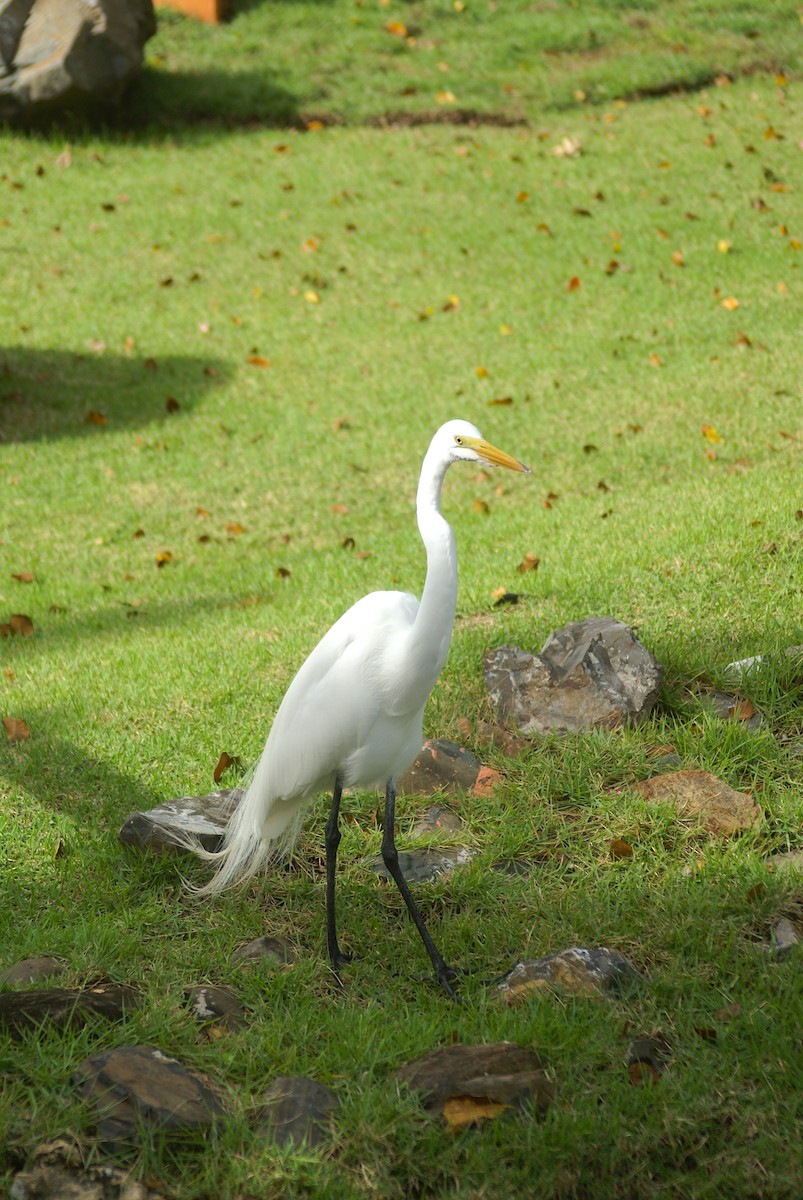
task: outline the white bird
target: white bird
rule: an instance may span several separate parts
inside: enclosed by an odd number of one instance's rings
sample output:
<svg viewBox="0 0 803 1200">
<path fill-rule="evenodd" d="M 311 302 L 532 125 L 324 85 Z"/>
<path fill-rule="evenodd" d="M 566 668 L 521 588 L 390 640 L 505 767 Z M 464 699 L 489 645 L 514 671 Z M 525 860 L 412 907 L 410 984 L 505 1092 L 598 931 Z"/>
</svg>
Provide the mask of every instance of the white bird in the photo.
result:
<svg viewBox="0 0 803 1200">
<path fill-rule="evenodd" d="M 394 837 L 396 780 L 413 762 L 422 745 L 424 708 L 449 651 L 457 599 L 458 575 L 454 533 L 440 511 L 441 488 L 447 469 L 455 462 L 471 462 L 529 472 L 529 468 L 484 440 L 475 425 L 454 419 L 436 431 L 423 461 L 416 498 L 417 523 L 427 556 L 426 578 L 420 602 L 414 595 L 397 591 L 375 591 L 358 600 L 327 632 L 302 665 L 283 698 L 250 783 L 225 832 L 220 851 L 203 851 L 195 841 L 190 848 L 218 865 L 216 874 L 197 894 L 217 893 L 289 855 L 301 826 L 305 802 L 326 791 L 333 794 L 325 831 L 327 935 L 329 957 L 335 974 L 348 957 L 338 947 L 334 904 L 339 808 L 343 788 L 385 787 L 382 857 L 418 929 L 442 986 L 454 999 L 453 970 L 447 966 L 433 942 L 401 872 Z"/>
</svg>

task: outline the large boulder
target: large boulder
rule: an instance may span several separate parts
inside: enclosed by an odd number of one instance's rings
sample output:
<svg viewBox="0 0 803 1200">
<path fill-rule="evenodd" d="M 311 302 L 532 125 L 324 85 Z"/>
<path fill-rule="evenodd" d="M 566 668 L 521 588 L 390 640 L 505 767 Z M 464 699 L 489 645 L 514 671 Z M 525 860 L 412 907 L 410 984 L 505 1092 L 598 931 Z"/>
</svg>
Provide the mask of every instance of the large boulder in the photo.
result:
<svg viewBox="0 0 803 1200">
<path fill-rule="evenodd" d="M 627 626 L 611 617 L 595 617 L 569 624 L 550 635 L 538 656 L 507 645 L 486 653 L 483 662 L 484 679 L 501 724 L 513 724 L 522 734 L 575 733 L 599 727 L 611 728 L 624 724 L 639 724 L 646 719 L 659 694 L 664 669 Z"/>
<path fill-rule="evenodd" d="M 9 120 L 42 111 L 117 100 L 142 65 L 144 43 L 157 31 L 152 0 L 0 0 L 0 120 Z"/>
</svg>

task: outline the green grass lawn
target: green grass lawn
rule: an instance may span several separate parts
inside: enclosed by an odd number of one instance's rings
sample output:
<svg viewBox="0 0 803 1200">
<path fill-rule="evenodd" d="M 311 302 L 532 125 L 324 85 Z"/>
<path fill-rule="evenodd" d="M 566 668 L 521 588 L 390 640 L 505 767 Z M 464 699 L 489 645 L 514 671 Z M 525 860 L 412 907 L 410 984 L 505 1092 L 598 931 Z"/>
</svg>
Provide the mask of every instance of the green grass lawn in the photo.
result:
<svg viewBox="0 0 803 1200">
<path fill-rule="evenodd" d="M 763 948 L 781 913 L 800 919 L 800 879 L 766 872 L 766 855 L 801 846 L 802 679 L 782 650 L 802 642 L 803 506 L 800 318 L 803 161 L 795 6 L 642 5 L 637 15 L 619 6 L 545 6 L 536 30 L 524 5 L 372 5 L 274 4 L 246 8 L 219 31 L 164 19 L 133 105 L 136 132 L 3 134 L 0 176 L 0 617 L 30 615 L 34 636 L 2 639 L 1 713 L 27 722 L 30 739 L 0 745 L 2 963 L 50 952 L 68 959 L 67 986 L 103 977 L 140 986 L 145 1003 L 126 1023 L 1 1043 L 0 1161 L 5 1183 L 44 1139 L 89 1126 L 70 1079 L 84 1055 L 135 1041 L 153 1043 L 220 1084 L 234 1115 L 205 1148 L 144 1147 L 131 1164 L 174 1196 L 513 1197 L 798 1197 L 803 1187 L 793 1131 L 799 1116 L 800 955 L 774 962 Z M 343 947 L 359 954 L 339 992 L 327 967 L 323 913 L 323 803 L 316 805 L 291 866 L 239 893 L 197 906 L 183 895 L 177 864 L 123 852 L 116 834 L 128 812 L 209 789 L 220 751 L 255 760 L 287 683 L 315 641 L 348 604 L 372 588 L 420 589 L 425 565 L 412 511 L 419 462 L 437 424 L 454 415 L 475 421 L 490 440 L 533 466 L 533 479 L 455 468 L 446 480 L 445 509 L 457 532 L 461 584 L 453 652 L 427 711 L 427 734 L 457 738 L 459 717 L 489 717 L 479 665 L 485 648 L 511 642 L 535 651 L 565 621 L 609 613 L 630 624 L 668 669 L 660 707 L 643 729 L 537 743 L 519 760 L 481 750 L 506 778 L 492 799 L 461 798 L 461 839 L 481 852 L 469 867 L 419 892 L 421 908 L 448 960 L 471 971 L 458 1009 L 424 979 L 428 965 L 398 897 L 367 866 L 379 849 L 378 796 L 347 797 L 339 883 Z M 522 1040 L 542 1052 L 558 1090 L 545 1119 L 510 1118 L 451 1135 L 387 1082 L 401 1062 L 453 1041 Z M 605 1002 L 548 995 L 508 1010 L 483 985 L 520 958 L 597 943 L 621 949 L 649 978 L 634 994 Z M 753 793 L 765 815 L 758 830 L 735 840 L 714 839 L 626 789 L 654 771 L 650 750 L 668 742 L 683 761 Z M 334 1087 L 344 1101 L 335 1147 L 325 1155 L 281 1153 L 251 1132 L 247 1115 L 276 1074 L 309 1073 Z M 742 688 L 767 717 L 761 733 L 714 719 L 685 692 L 696 679 L 725 683 L 725 663 L 759 652 L 770 662 Z M 181 1002 L 184 987 L 202 981 L 232 985 L 253 1011 L 249 1031 L 205 1042 Z M 450 108 L 429 96 L 437 81 L 463 108 L 527 119 L 511 128 L 425 125 L 391 132 L 366 124 L 379 113 Z M 671 1045 L 670 1064 L 656 1087 L 633 1087 L 624 1063 L 631 1037 L 660 1032 Z M 299 957 L 291 967 L 244 972 L 229 961 L 234 947 L 264 932 L 289 938 Z M 616 103 L 639 88 L 661 89 L 676 37 L 689 46 L 683 84 L 733 74 L 691 93 Z M 286 124 L 326 110 L 345 124 L 301 133 Z M 426 800 L 399 802 L 401 846 Z M 387 21 L 403 21 L 432 51 L 385 32 Z M 525 877 L 490 870 L 511 856 L 533 862 Z M 524 593 L 518 607 L 494 608 L 497 588 Z M 164 102 L 164 126 L 153 121 L 149 84 Z M 611 857 L 612 838 L 633 844 L 632 860 Z M 284 109 L 265 100 L 265 79 L 288 99 Z M 534 573 L 517 570 L 528 551 L 542 560 Z"/>
</svg>

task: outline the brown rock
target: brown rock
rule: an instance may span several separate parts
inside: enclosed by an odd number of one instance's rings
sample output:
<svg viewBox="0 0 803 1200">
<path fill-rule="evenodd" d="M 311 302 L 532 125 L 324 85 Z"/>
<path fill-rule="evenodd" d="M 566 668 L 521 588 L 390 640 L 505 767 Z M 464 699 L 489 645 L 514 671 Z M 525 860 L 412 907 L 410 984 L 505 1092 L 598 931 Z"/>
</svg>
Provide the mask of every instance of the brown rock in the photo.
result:
<svg viewBox="0 0 803 1200">
<path fill-rule="evenodd" d="M 431 1111 L 440 1111 L 448 1100 L 463 1096 L 486 1099 L 504 1105 L 518 1105 L 530 1099 L 539 1108 L 546 1108 L 552 1099 L 553 1089 L 541 1071 L 543 1065 L 539 1055 L 532 1048 L 509 1042 L 469 1045 L 459 1044 L 440 1048 L 402 1066 L 394 1075 L 394 1079 L 421 1093 L 424 1106 Z"/>
<path fill-rule="evenodd" d="M 71 1027 L 92 1016 L 100 1016 L 110 1020 L 120 1020 L 139 1003 L 139 994 L 129 987 L 108 985 L 82 989 L 55 988 L 40 990 L 23 990 L 0 994 L 0 1029 L 5 1029 L 17 1037 L 23 1030 L 46 1023 L 59 1028 Z"/>
<path fill-rule="evenodd" d="M 317 1147 L 330 1136 L 332 1117 L 339 1107 L 339 1099 L 331 1089 L 318 1081 L 300 1076 L 283 1076 L 277 1078 L 267 1091 L 261 1114 L 262 1118 L 261 1131 L 283 1146 L 305 1144 L 310 1147 Z"/>
<path fill-rule="evenodd" d="M 751 796 L 733 789 L 725 782 L 705 771 L 682 771 L 653 777 L 630 786 L 630 790 L 635 791 L 650 803 L 674 804 L 681 816 L 700 816 L 708 832 L 730 834 L 755 827 L 761 816 L 761 811 Z"/>
<path fill-rule="evenodd" d="M 86 1059 L 76 1069 L 75 1080 L 84 1097 L 91 1103 L 96 1115 L 99 1134 L 104 1141 L 127 1142 L 136 1136 L 143 1125 L 165 1134 L 207 1130 L 225 1114 L 221 1103 L 209 1086 L 180 1063 L 152 1045 L 138 1045 L 118 1048 Z"/>
<path fill-rule="evenodd" d="M 22 960 L 15 964 L 0 970 L 0 984 L 17 988 L 26 986 L 63 973 L 66 966 L 64 960 L 50 956 L 36 956 Z"/>
<path fill-rule="evenodd" d="M 426 740 L 412 767 L 398 779 L 398 794 L 428 795 L 441 792 L 458 794 L 462 791 L 478 795 L 487 795 L 500 780 L 499 773 L 486 766 L 471 752 L 453 742 L 444 739 Z"/>
<path fill-rule="evenodd" d="M 585 995 L 619 991 L 623 986 L 640 981 L 642 977 L 625 956 L 613 949 L 599 947 L 594 949 L 570 948 L 538 959 L 519 962 L 497 983 L 497 991 L 510 1005 L 527 998 L 533 993 L 559 988 Z"/>
</svg>

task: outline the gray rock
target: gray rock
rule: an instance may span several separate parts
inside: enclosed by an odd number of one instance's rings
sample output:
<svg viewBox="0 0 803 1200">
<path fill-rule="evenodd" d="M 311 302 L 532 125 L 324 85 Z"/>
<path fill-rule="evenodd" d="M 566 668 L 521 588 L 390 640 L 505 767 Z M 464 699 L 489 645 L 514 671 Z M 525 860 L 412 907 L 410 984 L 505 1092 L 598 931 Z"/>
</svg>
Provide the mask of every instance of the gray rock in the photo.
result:
<svg viewBox="0 0 803 1200">
<path fill-rule="evenodd" d="M 713 688 L 700 688 L 690 693 L 705 708 L 716 717 L 722 720 L 734 720 L 739 722 L 750 731 L 756 731 L 767 726 L 766 718 L 750 701 Z"/>
<path fill-rule="evenodd" d="M 441 876 L 449 874 L 458 867 L 464 865 L 477 855 L 478 851 L 467 847 L 444 847 L 398 852 L 399 865 L 404 879 L 410 884 L 419 884 L 433 881 Z M 370 868 L 381 877 L 389 880 L 392 878 L 380 856 L 370 861 Z"/>
<path fill-rule="evenodd" d="M 92 1017 L 102 1017 L 109 1020 L 121 1020 L 140 1003 L 140 995 L 134 989 L 125 985 L 103 985 L 79 989 L 50 988 L 46 989 L 27 989 L 0 993 L 0 1030 L 7 1031 L 16 1038 L 25 1030 L 45 1025 L 60 1029 L 73 1027 Z"/>
<path fill-rule="evenodd" d="M 772 931 L 772 944 L 771 948 L 776 957 L 785 957 L 791 949 L 801 941 L 794 924 L 788 918 L 782 917 L 776 924 Z"/>
<path fill-rule="evenodd" d="M 185 990 L 184 997 L 191 1012 L 199 1022 L 206 1024 L 219 1023 L 233 1031 L 238 1031 L 247 1025 L 244 1007 L 234 992 L 229 989 L 210 985 L 199 985 Z"/>
<path fill-rule="evenodd" d="M 137 1138 L 143 1127 L 165 1136 L 205 1131 L 225 1115 L 224 1108 L 211 1088 L 177 1061 L 151 1045 L 138 1045 L 118 1048 L 86 1059 L 76 1069 L 74 1079 L 83 1096 L 93 1106 L 99 1136 L 106 1143 L 128 1143 Z"/>
<path fill-rule="evenodd" d="M 461 824 L 460 817 L 450 809 L 440 805 L 433 805 L 426 810 L 411 831 L 411 838 L 420 838 L 434 833 L 445 832 L 453 832 L 460 828 Z"/>
<path fill-rule="evenodd" d="M 219 849 L 228 820 L 244 794 L 240 788 L 218 790 L 196 798 L 184 797 L 170 801 L 153 809 L 132 814 L 127 817 L 118 835 L 121 843 L 132 848 L 158 853 L 189 853 L 185 838 L 197 838 L 203 848 L 212 851 Z"/>
<path fill-rule="evenodd" d="M 462 790 L 478 796 L 487 795 L 501 778 L 498 772 L 484 765 L 479 758 L 463 747 L 447 739 L 435 739 L 425 741 L 412 767 L 398 779 L 398 794 L 428 795 L 445 791 L 451 794 L 459 794 Z"/>
<path fill-rule="evenodd" d="M 30 1168 L 16 1175 L 11 1183 L 10 1200 L 166 1200 L 159 1192 L 131 1178 L 130 1168 L 116 1165 L 98 1158 L 91 1143 L 71 1136 L 60 1136 L 35 1148 Z"/>
<path fill-rule="evenodd" d="M 543 1062 L 537 1052 L 530 1047 L 510 1042 L 472 1045 L 455 1044 L 439 1048 L 401 1066 L 392 1078 L 420 1093 L 425 1107 L 431 1111 L 438 1111 L 450 1099 L 468 1096 L 510 1106 L 518 1106 L 529 1100 L 539 1108 L 546 1108 L 552 1099 L 553 1089 L 542 1073 Z"/>
<path fill-rule="evenodd" d="M 11 120 L 38 110 L 117 100 L 142 65 L 144 43 L 157 31 L 152 0 L 0 0 L 0 120 Z"/>
<path fill-rule="evenodd" d="M 0 970 L 0 986 L 4 985 L 17 988 L 40 982 L 48 978 L 62 974 L 66 967 L 64 960 L 50 956 L 37 956 L 21 960 L 15 964 Z"/>
<path fill-rule="evenodd" d="M 624 955 L 613 949 L 599 947 L 594 949 L 570 948 L 538 959 L 518 962 L 496 985 L 499 993 L 509 1003 L 516 1003 L 533 993 L 559 988 L 587 995 L 602 992 L 617 992 L 627 985 L 642 981 L 643 977 Z"/>
<path fill-rule="evenodd" d="M 330 1137 L 332 1117 L 339 1108 L 339 1099 L 331 1089 L 316 1080 L 301 1076 L 281 1076 L 274 1081 L 266 1093 L 264 1104 L 260 1111 L 261 1122 L 258 1130 L 282 1146 L 306 1144 L 310 1148 L 318 1147 Z"/>
<path fill-rule="evenodd" d="M 266 935 L 259 937 L 236 949 L 232 956 L 234 961 L 241 964 L 253 963 L 267 959 L 272 959 L 282 963 L 292 963 L 295 958 L 295 952 L 288 942 L 283 939 Z"/>
<path fill-rule="evenodd" d="M 515 726 L 521 733 L 574 733 L 598 727 L 612 728 L 625 724 L 638 724 L 646 719 L 659 694 L 664 669 L 627 626 L 611 617 L 596 617 L 570 623 L 550 636 L 538 656 L 508 645 L 486 653 L 483 662 L 483 672 L 490 696 L 501 721 Z"/>
<path fill-rule="evenodd" d="M 776 872 L 798 872 L 803 874 L 803 848 L 777 854 L 771 857 L 767 862 L 767 866 Z"/>
</svg>

